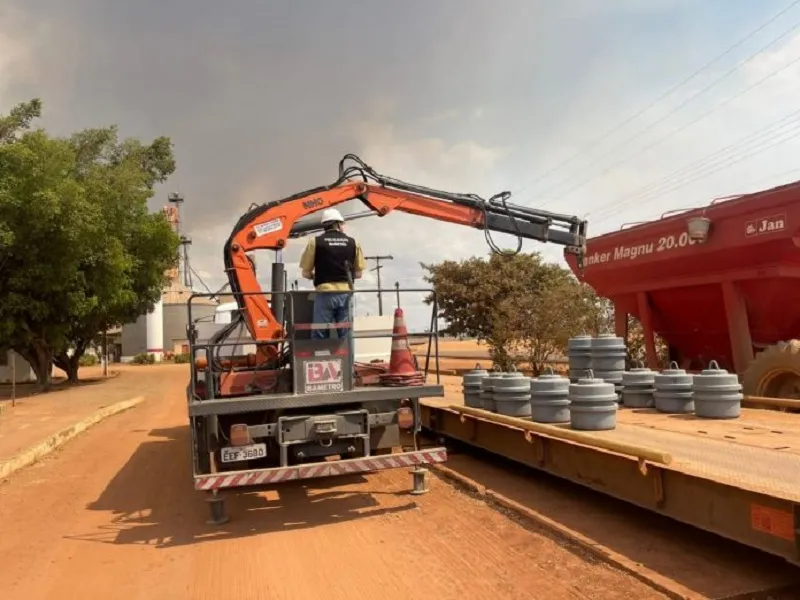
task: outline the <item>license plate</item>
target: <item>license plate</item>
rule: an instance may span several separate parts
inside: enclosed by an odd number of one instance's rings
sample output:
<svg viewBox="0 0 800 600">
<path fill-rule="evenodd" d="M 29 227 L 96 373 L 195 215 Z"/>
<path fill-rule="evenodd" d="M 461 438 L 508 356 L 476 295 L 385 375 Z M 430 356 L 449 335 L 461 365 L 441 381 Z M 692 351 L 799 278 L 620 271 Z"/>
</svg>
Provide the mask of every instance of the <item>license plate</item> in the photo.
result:
<svg viewBox="0 0 800 600">
<path fill-rule="evenodd" d="M 242 461 L 258 459 L 266 457 L 267 453 L 265 443 L 261 443 L 243 446 L 233 447 L 223 447 L 221 450 L 221 459 L 223 463 L 237 462 Z"/>
</svg>

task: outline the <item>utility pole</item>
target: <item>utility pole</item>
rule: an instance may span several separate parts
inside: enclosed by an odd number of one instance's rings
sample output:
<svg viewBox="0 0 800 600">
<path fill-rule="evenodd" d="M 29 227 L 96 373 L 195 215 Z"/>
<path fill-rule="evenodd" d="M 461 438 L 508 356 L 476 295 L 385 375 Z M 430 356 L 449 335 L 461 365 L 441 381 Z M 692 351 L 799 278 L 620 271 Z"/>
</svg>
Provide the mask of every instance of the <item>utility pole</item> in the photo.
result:
<svg viewBox="0 0 800 600">
<path fill-rule="evenodd" d="M 384 260 L 393 260 L 393 256 L 389 255 L 381 255 L 377 256 L 366 256 L 364 260 L 375 260 L 376 266 L 370 271 L 375 271 L 377 275 L 378 297 L 379 316 L 383 316 L 381 277 L 381 269 L 383 268 L 379 261 Z"/>
<path fill-rule="evenodd" d="M 10 355 L 11 381 L 12 391 L 11 404 L 12 408 L 16 406 L 16 359 L 17 355 L 15 351 L 10 352 L 5 350 L 7 359 Z"/>
<path fill-rule="evenodd" d="M 106 323 L 103 330 L 102 349 L 102 374 L 104 377 L 108 377 L 108 362 L 109 360 L 108 343 L 107 333 L 108 327 Z"/>
</svg>

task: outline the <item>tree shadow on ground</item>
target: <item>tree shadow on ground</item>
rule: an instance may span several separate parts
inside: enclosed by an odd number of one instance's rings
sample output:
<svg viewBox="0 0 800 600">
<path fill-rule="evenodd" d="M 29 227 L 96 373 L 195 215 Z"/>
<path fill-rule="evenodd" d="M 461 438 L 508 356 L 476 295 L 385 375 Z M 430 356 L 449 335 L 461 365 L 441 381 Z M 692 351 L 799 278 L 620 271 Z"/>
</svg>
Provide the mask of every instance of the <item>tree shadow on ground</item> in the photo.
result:
<svg viewBox="0 0 800 600">
<path fill-rule="evenodd" d="M 110 372 L 108 377 L 101 376 L 84 378 L 75 383 L 71 383 L 64 377 L 53 377 L 52 386 L 48 391 L 42 391 L 37 383 L 33 382 L 19 383 L 14 386 L 4 383 L 0 385 L 0 401 L 6 401 L 11 400 L 13 393 L 18 401 L 41 396 L 51 396 L 63 392 L 85 387 L 93 386 L 110 381 L 120 374 L 117 372 Z"/>
<path fill-rule="evenodd" d="M 107 512 L 112 518 L 95 532 L 66 536 L 71 539 L 113 544 L 141 544 L 167 548 L 208 541 L 223 540 L 319 526 L 403 512 L 416 508 L 416 504 L 408 495 L 408 490 L 383 490 L 375 483 L 360 475 L 352 475 L 286 482 L 278 485 L 241 488 L 222 492 L 230 521 L 222 525 L 208 526 L 209 508 L 204 500 L 209 497 L 208 493 L 196 491 L 193 487 L 189 431 L 187 426 L 154 430 L 148 435 L 159 439 L 142 443 L 126 464 L 109 483 L 97 500 L 87 506 L 87 510 Z"/>
</svg>

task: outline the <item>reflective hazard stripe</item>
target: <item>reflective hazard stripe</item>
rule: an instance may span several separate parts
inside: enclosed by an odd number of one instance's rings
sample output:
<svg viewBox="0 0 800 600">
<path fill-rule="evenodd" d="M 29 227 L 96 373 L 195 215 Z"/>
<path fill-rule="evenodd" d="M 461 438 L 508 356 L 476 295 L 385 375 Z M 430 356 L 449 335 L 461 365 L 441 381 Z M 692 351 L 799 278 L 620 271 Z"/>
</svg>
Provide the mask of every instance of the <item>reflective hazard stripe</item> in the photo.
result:
<svg viewBox="0 0 800 600">
<path fill-rule="evenodd" d="M 360 458 L 285 467 L 261 469 L 195 476 L 195 489 L 203 491 L 258 485 L 265 485 L 300 479 L 307 479 L 366 472 L 413 466 L 421 464 L 431 464 L 444 462 L 447 458 L 447 452 L 445 448 L 434 449 L 391 455 Z"/>
</svg>

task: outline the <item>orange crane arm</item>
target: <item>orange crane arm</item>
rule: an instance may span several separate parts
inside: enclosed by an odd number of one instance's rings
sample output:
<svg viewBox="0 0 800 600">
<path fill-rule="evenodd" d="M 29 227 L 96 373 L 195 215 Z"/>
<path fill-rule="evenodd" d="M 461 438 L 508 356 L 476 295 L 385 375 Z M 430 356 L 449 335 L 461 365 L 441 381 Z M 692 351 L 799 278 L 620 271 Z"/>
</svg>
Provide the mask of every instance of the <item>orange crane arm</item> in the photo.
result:
<svg viewBox="0 0 800 600">
<path fill-rule="evenodd" d="M 360 199 L 375 215 L 384 216 L 393 210 L 485 230 L 490 247 L 496 248 L 488 235 L 489 230 L 518 236 L 518 252 L 523 238 L 562 244 L 578 255 L 580 263 L 585 250 L 586 222 L 576 217 L 555 214 L 506 203 L 509 193 L 499 194 L 487 201 L 475 195 L 443 192 L 381 176 L 355 156 L 347 154 L 340 164 L 340 177 L 334 184 L 318 188 L 252 208 L 239 220 L 225 246 L 224 255 L 226 269 L 233 294 L 243 312 L 248 329 L 256 343 L 284 338 L 283 325 L 277 321 L 257 280 L 254 268 L 246 253 L 258 249 L 280 250 L 285 247 L 287 240 L 320 229 L 320 225 L 297 223 L 303 216 L 355 199 Z M 347 159 L 355 160 L 356 166 L 345 169 L 344 164 Z M 554 224 L 562 224 L 567 229 L 554 229 Z"/>
</svg>

